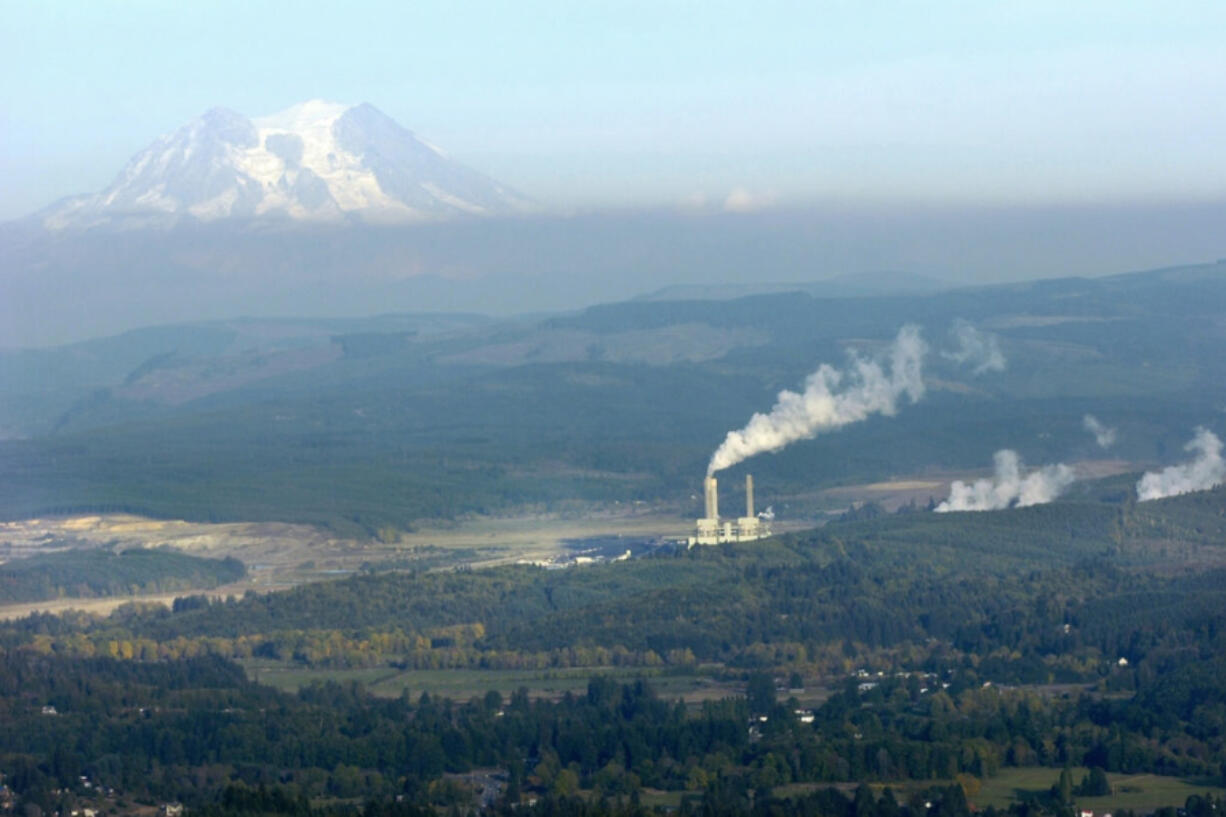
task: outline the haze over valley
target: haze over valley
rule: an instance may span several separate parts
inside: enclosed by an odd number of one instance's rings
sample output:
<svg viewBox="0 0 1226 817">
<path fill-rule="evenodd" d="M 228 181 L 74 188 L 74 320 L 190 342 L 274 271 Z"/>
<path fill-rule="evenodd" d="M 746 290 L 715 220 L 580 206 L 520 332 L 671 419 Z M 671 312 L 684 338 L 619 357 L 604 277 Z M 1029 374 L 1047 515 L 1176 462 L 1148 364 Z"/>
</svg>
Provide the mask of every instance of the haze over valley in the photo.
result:
<svg viewBox="0 0 1226 817">
<path fill-rule="evenodd" d="M 1220 201 L 1093 203 L 1082 202 L 974 203 L 952 200 L 916 207 L 906 202 L 821 198 L 574 208 L 533 198 L 460 163 L 367 103 L 350 105 L 314 100 L 254 119 L 224 108 L 214 107 L 136 153 L 101 191 L 71 196 L 0 226 L 0 347 L 54 346 L 157 324 L 238 317 L 353 318 L 388 312 L 475 312 L 497 316 L 567 310 L 635 298 L 680 299 L 796 290 L 832 296 L 922 293 L 945 287 L 1041 278 L 1096 276 L 1220 258 L 1220 228 L 1226 209 Z"/>
</svg>

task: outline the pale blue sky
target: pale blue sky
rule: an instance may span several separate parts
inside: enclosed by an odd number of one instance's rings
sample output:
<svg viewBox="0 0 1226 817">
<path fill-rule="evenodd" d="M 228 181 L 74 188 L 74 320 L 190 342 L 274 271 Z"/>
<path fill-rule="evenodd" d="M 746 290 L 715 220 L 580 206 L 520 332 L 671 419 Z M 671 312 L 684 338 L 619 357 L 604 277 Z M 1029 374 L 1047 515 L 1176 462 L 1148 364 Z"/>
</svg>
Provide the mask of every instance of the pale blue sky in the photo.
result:
<svg viewBox="0 0 1226 817">
<path fill-rule="evenodd" d="M 95 190 L 107 184 L 130 155 L 215 104 L 257 117 L 309 98 L 370 102 L 451 154 L 548 204 L 571 207 L 724 202 L 729 195 L 747 205 L 769 201 L 994 202 L 1158 202 L 1226 198 L 1226 3 L 1222 2 L 796 2 L 566 2 L 310 3 L 0 0 L 0 174 L 0 219 L 23 215 L 67 194 Z"/>
</svg>

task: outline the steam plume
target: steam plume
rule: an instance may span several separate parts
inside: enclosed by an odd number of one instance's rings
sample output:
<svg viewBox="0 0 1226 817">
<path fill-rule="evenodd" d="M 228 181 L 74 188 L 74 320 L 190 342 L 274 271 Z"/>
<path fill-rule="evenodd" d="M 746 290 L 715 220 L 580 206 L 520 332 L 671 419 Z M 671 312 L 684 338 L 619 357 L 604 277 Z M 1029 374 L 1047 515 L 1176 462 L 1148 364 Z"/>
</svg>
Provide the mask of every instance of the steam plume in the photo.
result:
<svg viewBox="0 0 1226 817">
<path fill-rule="evenodd" d="M 898 401 L 904 394 L 914 403 L 923 396 L 922 363 L 926 348 L 917 326 L 907 325 L 900 330 L 888 356 L 890 361 L 888 375 L 880 361 L 863 359 L 853 355 L 851 363 L 843 372 L 825 363 L 806 379 L 804 393 L 782 390 L 769 414 L 755 413 L 743 429 L 729 432 L 709 463 L 708 475 L 729 467 L 757 454 L 781 449 L 794 441 L 811 438 L 820 433 L 863 420 L 873 414 L 894 415 Z"/>
<path fill-rule="evenodd" d="M 957 344 L 956 350 L 942 352 L 942 356 L 959 364 L 970 364 L 974 375 L 979 375 L 989 371 L 1004 371 L 1006 367 L 1006 360 L 999 347 L 997 335 L 982 332 L 965 320 L 956 320 L 950 331 Z"/>
<path fill-rule="evenodd" d="M 1023 478 L 1020 458 L 1014 450 L 1002 449 L 994 454 L 995 472 L 993 478 L 977 480 L 969 485 L 958 480 L 951 483 L 950 497 L 935 508 L 936 512 L 997 510 L 1012 507 L 1023 507 L 1051 502 L 1075 480 L 1073 470 L 1064 464 L 1051 465 L 1035 470 Z"/>
<path fill-rule="evenodd" d="M 1090 414 L 1086 414 L 1083 419 L 1083 427 L 1093 435 L 1097 444 L 1100 448 L 1108 448 L 1113 445 L 1116 439 L 1116 429 L 1104 425 L 1094 416 Z"/>
<path fill-rule="evenodd" d="M 1215 434 L 1203 427 L 1198 427 L 1192 440 L 1185 446 L 1185 450 L 1197 454 L 1192 460 L 1180 465 L 1168 467 L 1159 472 L 1147 472 L 1138 482 L 1136 488 L 1139 501 L 1145 501 L 1173 496 L 1213 488 L 1226 480 L 1226 464 L 1222 457 L 1222 442 Z"/>
</svg>

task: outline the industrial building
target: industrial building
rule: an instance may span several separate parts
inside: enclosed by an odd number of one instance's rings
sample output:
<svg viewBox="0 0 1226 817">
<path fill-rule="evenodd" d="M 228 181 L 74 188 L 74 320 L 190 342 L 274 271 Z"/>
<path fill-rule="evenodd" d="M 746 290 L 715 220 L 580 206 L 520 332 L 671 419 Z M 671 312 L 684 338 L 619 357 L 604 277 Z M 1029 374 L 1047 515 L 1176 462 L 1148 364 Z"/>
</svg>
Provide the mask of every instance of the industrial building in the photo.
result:
<svg viewBox="0 0 1226 817">
<path fill-rule="evenodd" d="M 754 513 L 754 495 L 752 475 L 746 474 L 746 515 L 737 519 L 721 521 L 719 517 L 717 479 L 713 476 L 707 476 L 704 481 L 704 494 L 705 516 L 696 521 L 696 533 L 688 538 L 688 545 L 711 545 L 729 542 L 747 542 L 771 536 L 770 526 Z"/>
</svg>

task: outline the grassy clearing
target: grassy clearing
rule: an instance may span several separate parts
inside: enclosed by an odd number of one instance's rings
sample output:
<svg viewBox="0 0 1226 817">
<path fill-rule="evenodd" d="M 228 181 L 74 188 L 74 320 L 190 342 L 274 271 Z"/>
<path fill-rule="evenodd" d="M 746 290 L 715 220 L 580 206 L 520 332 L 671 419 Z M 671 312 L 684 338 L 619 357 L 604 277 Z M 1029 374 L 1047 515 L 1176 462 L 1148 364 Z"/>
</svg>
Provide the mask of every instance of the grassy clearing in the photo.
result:
<svg viewBox="0 0 1226 817">
<path fill-rule="evenodd" d="M 1131 775 L 1108 773 L 1112 794 L 1101 797 L 1075 797 L 1075 809 L 1092 811 L 1098 816 L 1127 809 L 1146 815 L 1164 806 L 1182 807 L 1190 795 L 1211 793 L 1218 797 L 1226 796 L 1226 789 L 1199 781 L 1148 774 Z M 1010 767 L 1003 769 L 995 776 L 982 781 L 980 791 L 968 799 L 973 809 L 981 809 L 991 806 L 1002 809 L 1018 802 L 1027 795 L 1046 793 L 1059 779 L 1061 769 L 1049 767 Z M 892 789 L 897 800 L 901 803 L 913 793 L 933 785 L 948 785 L 953 781 L 904 781 L 869 784 L 878 795 L 887 787 Z M 774 792 L 776 796 L 799 797 L 831 785 L 850 795 L 859 784 L 852 782 L 827 784 L 811 783 L 794 784 L 778 787 Z M 1079 783 L 1088 770 L 1083 767 L 1074 767 L 1072 771 L 1074 783 Z"/>
<path fill-rule="evenodd" d="M 646 678 L 661 697 L 668 699 L 680 698 L 691 703 L 743 694 L 741 685 L 716 679 L 705 673 L 680 673 L 663 669 L 593 667 L 535 670 L 401 670 L 391 667 L 348 669 L 323 669 L 305 668 L 289 663 L 264 660 L 249 660 L 242 663 L 249 677 L 267 685 L 290 692 L 315 682 L 361 682 L 374 694 L 387 697 L 396 697 L 406 692 L 414 698 L 425 692 L 458 700 L 467 700 L 495 689 L 507 697 L 514 691 L 525 687 L 533 698 L 558 698 L 568 692 L 583 693 L 593 676 L 610 677 L 622 682 Z"/>
<path fill-rule="evenodd" d="M 1165 806 L 1182 806 L 1190 795 L 1212 793 L 1216 796 L 1226 795 L 1226 790 L 1218 786 L 1207 786 L 1195 781 L 1149 774 L 1131 775 L 1109 773 L 1108 778 L 1112 787 L 1112 794 L 1101 797 L 1076 797 L 1077 809 L 1093 811 L 1097 814 L 1127 809 L 1144 813 Z M 1045 792 L 1059 780 L 1060 770 L 1046 767 L 1003 768 L 996 776 L 983 781 L 981 790 L 972 800 L 977 807 L 993 806 L 1006 807 L 1028 792 Z M 1086 768 L 1074 768 L 1072 772 L 1075 783 L 1080 781 L 1087 772 Z"/>
<path fill-rule="evenodd" d="M 702 796 L 702 791 L 666 791 L 657 789 L 645 788 L 640 793 L 640 802 L 644 807 L 653 808 L 670 808 L 675 809 L 680 807 L 682 798 L 688 795 L 699 800 Z"/>
</svg>

